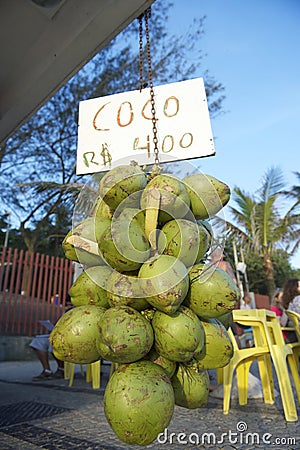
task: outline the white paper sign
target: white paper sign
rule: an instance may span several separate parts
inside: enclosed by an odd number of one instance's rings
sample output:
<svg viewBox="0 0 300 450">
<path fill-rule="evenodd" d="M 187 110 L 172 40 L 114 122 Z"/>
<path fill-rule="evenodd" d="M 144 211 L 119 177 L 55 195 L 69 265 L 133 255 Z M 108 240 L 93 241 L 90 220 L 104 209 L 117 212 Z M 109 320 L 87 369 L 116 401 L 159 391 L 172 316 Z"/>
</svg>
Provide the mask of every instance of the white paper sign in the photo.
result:
<svg viewBox="0 0 300 450">
<path fill-rule="evenodd" d="M 79 109 L 79 120 L 77 162 L 77 174 L 89 174 L 109 170 L 116 166 L 134 161 L 141 165 L 154 163 L 153 125 L 152 121 L 150 89 L 140 90 L 121 93 L 80 102 Z M 154 87 L 157 135 L 158 139 L 159 161 L 163 162 L 188 159 L 214 155 L 215 151 L 203 79 L 198 78 L 191 80 L 183 81 Z"/>
</svg>

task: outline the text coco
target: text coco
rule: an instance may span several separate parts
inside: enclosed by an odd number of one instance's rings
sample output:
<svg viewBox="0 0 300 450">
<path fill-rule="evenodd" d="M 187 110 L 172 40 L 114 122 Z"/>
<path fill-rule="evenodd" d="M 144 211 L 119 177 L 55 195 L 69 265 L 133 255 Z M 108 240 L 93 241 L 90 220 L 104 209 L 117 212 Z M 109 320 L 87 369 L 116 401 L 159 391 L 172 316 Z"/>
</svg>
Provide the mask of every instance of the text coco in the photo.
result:
<svg viewBox="0 0 300 450">
<path fill-rule="evenodd" d="M 112 117 L 114 117 L 114 123 L 116 123 L 118 127 L 122 128 L 127 127 L 134 123 L 136 115 L 146 120 L 153 120 L 153 108 L 151 103 L 151 99 L 148 99 L 142 107 L 141 110 L 135 110 L 131 101 L 124 101 L 117 106 L 110 102 L 105 103 L 98 109 L 93 118 L 93 128 L 98 131 L 110 131 L 109 122 L 111 122 Z M 164 102 L 161 113 L 167 118 L 171 118 L 177 116 L 179 112 L 179 99 L 174 96 L 170 96 Z M 159 120 L 159 113 L 156 119 Z"/>
</svg>

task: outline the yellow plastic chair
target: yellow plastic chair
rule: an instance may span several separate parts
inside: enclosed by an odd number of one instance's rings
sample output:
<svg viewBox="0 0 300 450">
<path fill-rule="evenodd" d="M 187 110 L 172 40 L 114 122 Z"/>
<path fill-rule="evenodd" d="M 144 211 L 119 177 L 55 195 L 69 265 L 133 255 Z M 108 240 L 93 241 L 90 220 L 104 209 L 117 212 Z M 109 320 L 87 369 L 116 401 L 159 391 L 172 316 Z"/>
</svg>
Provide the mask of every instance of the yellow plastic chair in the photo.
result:
<svg viewBox="0 0 300 450">
<path fill-rule="evenodd" d="M 242 311 L 239 310 L 233 311 L 234 320 L 243 325 L 252 326 L 253 322 L 261 321 L 263 326 L 261 335 L 254 333 L 254 339 L 258 344 L 266 340 L 268 345 L 271 357 L 278 381 L 281 398 L 285 415 L 286 421 L 297 421 L 298 417 L 294 399 L 291 381 L 289 373 L 289 368 L 293 379 L 298 400 L 300 403 L 300 380 L 297 367 L 291 347 L 284 342 L 281 328 L 274 312 L 262 309 Z"/>
<path fill-rule="evenodd" d="M 289 365 L 295 388 L 298 400 L 300 404 L 300 379 L 298 369 L 298 360 L 296 355 L 298 355 L 300 344 L 299 342 L 291 343 L 285 343 L 282 333 L 282 329 L 280 326 L 276 316 L 273 312 L 266 310 L 258 310 L 258 314 L 263 315 L 266 317 L 268 327 L 269 327 L 271 337 L 273 340 L 273 347 L 279 355 L 277 356 L 280 358 L 282 353 L 285 357 L 286 361 Z M 297 337 L 296 328 L 295 333 Z M 289 349 L 290 351 L 286 350 Z"/>
<path fill-rule="evenodd" d="M 74 376 L 75 364 L 68 362 L 64 361 L 64 378 L 65 380 L 69 380 L 71 376 L 72 375 L 74 379 Z M 84 375 L 84 369 L 82 364 L 80 364 L 80 371 L 82 375 L 83 377 Z"/>
<path fill-rule="evenodd" d="M 283 330 L 290 331 L 294 331 L 295 334 L 297 338 L 297 342 L 289 342 L 288 345 L 293 351 L 294 357 L 298 366 L 298 370 L 299 370 L 300 364 L 300 324 L 299 326 L 300 320 L 300 314 L 297 313 L 293 311 L 286 311 L 286 313 L 290 321 L 293 325 L 293 327 L 287 328 L 289 327 L 284 328 L 280 328 Z"/>
<path fill-rule="evenodd" d="M 247 404 L 248 396 L 248 386 L 249 370 L 253 361 L 257 360 L 262 385 L 262 389 L 265 403 L 272 404 L 274 403 L 274 390 L 271 361 L 269 349 L 266 338 L 264 341 L 256 338 L 262 333 L 263 335 L 264 327 L 260 320 L 255 319 L 252 321 L 254 341 L 254 347 L 239 349 L 236 340 L 231 329 L 227 330 L 232 342 L 234 351 L 233 356 L 228 365 L 223 368 L 223 386 L 224 390 L 223 405 L 223 413 L 228 414 L 230 405 L 231 393 L 234 372 L 236 371 L 239 404 L 243 405 Z M 237 321 L 235 317 L 233 321 Z"/>
<path fill-rule="evenodd" d="M 86 382 L 91 382 L 92 384 L 92 388 L 95 389 L 99 389 L 100 387 L 100 370 L 101 362 L 100 360 L 90 364 L 86 364 Z M 75 368 L 76 364 L 74 363 L 64 362 L 65 374 L 65 379 L 69 379 L 69 387 L 73 386 Z M 80 365 L 80 369 L 83 376 L 84 375 L 83 366 L 84 365 Z"/>
<path fill-rule="evenodd" d="M 280 349 L 282 346 L 290 348 L 292 351 L 292 357 L 289 351 L 286 357 L 289 364 L 294 383 L 296 389 L 297 397 L 300 404 L 300 380 L 298 371 L 300 346 L 300 340 L 299 322 L 297 322 L 298 317 L 300 317 L 297 313 L 291 312 L 289 310 L 288 315 L 296 326 L 292 327 L 280 327 L 278 320 L 275 313 L 268 310 L 259 309 L 255 310 L 256 314 L 265 318 L 270 331 L 271 337 L 273 340 L 273 345 L 275 344 L 279 346 Z M 296 342 L 290 343 L 285 343 L 282 333 L 283 329 L 294 331 L 297 339 L 299 338 Z M 294 362 L 291 360 L 294 359 Z"/>
<path fill-rule="evenodd" d="M 221 368 L 217 368 L 216 371 L 216 380 L 218 385 L 224 384 L 223 383 L 224 380 L 223 375 L 223 367 Z"/>
<path fill-rule="evenodd" d="M 297 313 L 293 311 L 286 310 L 285 312 L 293 326 L 293 328 L 297 337 L 298 341 L 300 341 L 300 314 Z"/>
<path fill-rule="evenodd" d="M 294 332 L 297 339 L 297 341 L 295 342 L 290 342 L 286 345 L 290 346 L 293 352 L 294 358 L 299 369 L 300 360 L 299 362 L 300 355 L 300 327 L 299 323 L 300 319 L 300 314 L 297 313 L 293 311 L 288 311 L 287 309 L 286 313 L 292 326 L 282 327 L 281 326 L 281 331 Z"/>
<path fill-rule="evenodd" d="M 86 365 L 86 382 L 91 382 L 92 384 L 92 388 L 94 389 L 98 389 L 100 388 L 101 368 L 101 360 L 100 360 L 93 363 L 89 364 Z"/>
</svg>

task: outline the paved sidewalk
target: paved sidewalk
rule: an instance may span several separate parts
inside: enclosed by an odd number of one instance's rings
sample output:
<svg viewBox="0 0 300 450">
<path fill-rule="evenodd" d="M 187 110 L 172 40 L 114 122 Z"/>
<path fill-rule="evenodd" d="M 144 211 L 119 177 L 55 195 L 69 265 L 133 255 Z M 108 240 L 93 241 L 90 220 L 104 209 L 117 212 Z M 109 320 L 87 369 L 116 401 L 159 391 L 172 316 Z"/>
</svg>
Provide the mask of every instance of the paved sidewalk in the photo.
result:
<svg viewBox="0 0 300 450">
<path fill-rule="evenodd" d="M 39 449 L 56 450 L 98 450 L 137 449 L 142 447 L 128 445 L 119 441 L 107 423 L 103 409 L 103 400 L 104 388 L 108 378 L 109 365 L 101 365 L 101 389 L 94 390 L 81 374 L 78 366 L 72 388 L 68 386 L 68 380 L 49 380 L 42 382 L 31 382 L 32 377 L 41 371 L 39 362 L 0 362 L 0 450 L 35 450 Z M 280 397 L 278 396 L 274 405 L 265 405 L 261 399 L 250 399 L 248 405 L 240 407 L 234 397 L 228 416 L 222 414 L 222 400 L 211 396 L 206 408 L 192 410 L 176 407 L 172 420 L 165 435 L 145 448 L 161 450 L 194 449 L 273 449 L 278 450 L 283 448 L 296 450 L 300 448 L 299 422 L 287 423 L 284 418 Z M 205 443 L 200 446 L 202 438 Z M 298 412 L 300 418 L 300 408 Z"/>
</svg>

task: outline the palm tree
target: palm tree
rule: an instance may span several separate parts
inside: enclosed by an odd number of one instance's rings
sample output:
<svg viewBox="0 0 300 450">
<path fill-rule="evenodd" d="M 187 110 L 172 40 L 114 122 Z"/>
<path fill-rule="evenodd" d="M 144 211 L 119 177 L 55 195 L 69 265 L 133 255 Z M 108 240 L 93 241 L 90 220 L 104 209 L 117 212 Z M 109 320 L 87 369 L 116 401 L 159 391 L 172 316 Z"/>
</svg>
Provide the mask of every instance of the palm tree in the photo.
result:
<svg viewBox="0 0 300 450">
<path fill-rule="evenodd" d="M 285 192 L 286 197 L 294 201 L 294 202 L 288 212 L 288 216 L 290 221 L 290 240 L 289 245 L 293 244 L 290 251 L 293 253 L 299 249 L 300 245 L 300 230 L 299 225 L 300 217 L 300 172 L 294 172 L 294 175 L 298 178 L 299 184 L 297 185 L 293 185 L 290 190 Z"/>
<path fill-rule="evenodd" d="M 233 239 L 243 248 L 244 252 L 251 251 L 258 255 L 262 258 L 263 266 L 268 288 L 268 295 L 272 297 L 276 288 L 274 278 L 273 256 L 280 248 L 289 253 L 292 243 L 296 243 L 291 251 L 295 250 L 295 245 L 299 245 L 299 216 L 297 213 L 297 204 L 299 207 L 299 187 L 293 190 L 294 195 L 298 191 L 298 196 L 296 202 L 286 213 L 282 215 L 283 202 L 287 195 L 291 196 L 290 192 L 284 191 L 285 185 L 281 170 L 275 167 L 271 167 L 264 175 L 261 185 L 256 193 L 252 195 L 243 191 L 240 188 L 234 187 L 232 199 L 236 203 L 236 207 L 229 207 L 234 223 L 227 222 L 228 235 L 228 239 Z"/>
</svg>

